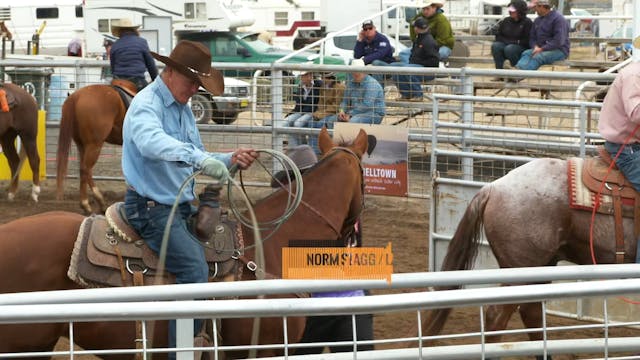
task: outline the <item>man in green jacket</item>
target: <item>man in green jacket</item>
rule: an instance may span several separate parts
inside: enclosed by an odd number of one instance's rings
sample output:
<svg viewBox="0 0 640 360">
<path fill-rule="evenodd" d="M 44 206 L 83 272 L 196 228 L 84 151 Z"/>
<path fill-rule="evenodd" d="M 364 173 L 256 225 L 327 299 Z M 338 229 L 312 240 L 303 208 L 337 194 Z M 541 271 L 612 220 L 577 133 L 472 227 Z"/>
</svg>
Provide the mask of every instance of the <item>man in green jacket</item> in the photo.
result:
<svg viewBox="0 0 640 360">
<path fill-rule="evenodd" d="M 444 4 L 444 0 L 424 0 L 424 4 L 420 14 L 416 15 L 411 21 L 412 24 L 417 19 L 421 17 L 426 19 L 429 27 L 429 31 L 435 40 L 438 47 L 439 55 L 441 61 L 446 61 L 451 54 L 455 41 L 451 25 L 449 21 L 445 16 L 442 8 Z M 399 55 L 401 61 L 407 63 L 408 63 L 410 52 L 410 48 L 408 52 L 402 51 Z M 416 36 L 414 28 L 410 28 L 410 36 L 412 41 L 414 41 Z"/>
</svg>

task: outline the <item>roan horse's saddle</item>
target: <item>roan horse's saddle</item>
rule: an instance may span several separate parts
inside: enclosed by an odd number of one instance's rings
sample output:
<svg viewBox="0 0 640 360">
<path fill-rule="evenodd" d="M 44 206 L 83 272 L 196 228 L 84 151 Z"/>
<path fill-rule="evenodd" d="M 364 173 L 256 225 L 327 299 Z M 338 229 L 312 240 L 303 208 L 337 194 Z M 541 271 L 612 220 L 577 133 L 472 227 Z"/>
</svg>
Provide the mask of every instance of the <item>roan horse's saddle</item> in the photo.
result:
<svg viewBox="0 0 640 360">
<path fill-rule="evenodd" d="M 624 234 L 622 222 L 623 217 L 634 218 L 634 235 L 636 240 L 640 232 L 640 194 L 616 167 L 609 169 L 612 159 L 608 152 L 603 148 L 598 148 L 600 157 L 595 157 L 582 159 L 574 158 L 569 159 L 569 199 L 570 207 L 578 209 L 591 210 L 598 204 L 596 210 L 597 212 L 614 216 L 616 244 L 616 259 L 618 263 L 624 262 Z"/>
<path fill-rule="evenodd" d="M 88 216 L 82 223 L 74 248 L 68 274 L 73 281 L 84 287 L 126 286 L 159 283 L 169 284 L 174 282 L 174 277 L 166 272 L 157 281 L 158 256 L 144 242 L 128 224 L 123 214 L 122 203 L 116 203 L 109 207 L 104 216 Z M 206 260 L 209 264 L 211 280 L 219 280 L 228 275 L 234 275 L 231 270 L 238 269 L 238 259 L 242 252 L 242 242 L 237 223 L 228 219 L 227 213 L 218 208 L 200 205 L 199 216 L 194 217 L 192 224 L 205 251 Z M 198 219 L 206 219 L 206 224 L 199 224 Z"/>
</svg>

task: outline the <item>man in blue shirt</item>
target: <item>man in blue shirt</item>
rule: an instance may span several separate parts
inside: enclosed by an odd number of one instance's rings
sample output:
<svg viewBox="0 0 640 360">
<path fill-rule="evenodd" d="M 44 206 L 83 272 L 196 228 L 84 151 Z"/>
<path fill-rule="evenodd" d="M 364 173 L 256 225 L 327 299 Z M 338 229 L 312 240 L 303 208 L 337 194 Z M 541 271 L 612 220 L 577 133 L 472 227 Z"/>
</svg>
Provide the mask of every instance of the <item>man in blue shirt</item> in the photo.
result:
<svg viewBox="0 0 640 360">
<path fill-rule="evenodd" d="M 549 0 L 538 0 L 535 6 L 538 16 L 534 21 L 529 40 L 530 49 L 525 50 L 515 67 L 521 70 L 536 70 L 542 65 L 548 64 L 566 59 L 569 55 L 570 44 L 568 35 L 569 31 L 569 25 L 566 19 L 559 13 L 551 8 Z"/>
<path fill-rule="evenodd" d="M 385 110 L 384 91 L 381 85 L 371 76 L 362 72 L 354 72 L 347 81 L 343 99 L 340 105 L 338 114 L 329 116 L 319 121 L 312 123 L 316 129 L 325 126 L 330 129 L 333 128 L 336 121 L 357 123 L 374 124 L 380 124 L 385 114 Z M 361 67 L 365 66 L 363 60 L 358 59 L 354 59 L 350 66 Z"/>
<path fill-rule="evenodd" d="M 145 76 L 145 70 L 149 73 L 151 80 L 154 80 L 158 74 L 155 62 L 151 56 L 147 41 L 139 36 L 138 29 L 141 25 L 135 25 L 128 19 L 113 20 L 111 29 L 113 35 L 119 38 L 112 46 L 110 52 L 110 63 L 113 76 L 114 79 L 124 79 L 133 82 L 136 86 L 138 91 L 145 87 L 148 83 Z"/>
<path fill-rule="evenodd" d="M 180 41 L 168 57 L 151 52 L 153 57 L 166 64 L 162 74 L 134 98 L 124 120 L 122 166 L 128 189 L 125 195 L 125 212 L 128 220 L 153 251 L 160 253 L 165 228 L 173 204 L 178 199 L 179 204 L 176 216 L 170 226 L 166 258 L 166 270 L 174 275 L 177 283 L 203 283 L 209 280 L 209 271 L 202 246 L 193 234 L 189 232 L 186 222 L 195 210 L 191 203 L 195 198 L 195 181 L 191 180 L 183 193 L 179 193 L 182 183 L 198 169 L 222 183 L 229 177 L 227 167 L 236 163 L 241 170 L 251 165 L 258 155 L 254 150 L 241 148 L 232 153 L 210 153 L 205 150 L 188 102 L 201 86 L 214 95 L 220 95 L 225 87 L 221 72 L 211 67 L 211 55 L 208 49 L 200 43 L 188 41 Z M 169 347 L 175 347 L 175 321 L 171 321 L 169 327 Z M 201 329 L 202 321 L 196 320 L 194 326 L 196 333 Z M 175 354 L 170 354 L 170 358 L 175 358 Z"/>
</svg>

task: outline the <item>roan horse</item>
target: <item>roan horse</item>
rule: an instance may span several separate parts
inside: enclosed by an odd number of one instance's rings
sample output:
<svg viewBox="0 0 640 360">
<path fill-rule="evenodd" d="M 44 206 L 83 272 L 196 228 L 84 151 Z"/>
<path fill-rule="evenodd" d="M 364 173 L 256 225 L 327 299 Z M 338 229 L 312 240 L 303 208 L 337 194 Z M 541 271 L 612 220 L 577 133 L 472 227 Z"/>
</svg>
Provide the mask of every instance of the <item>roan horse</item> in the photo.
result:
<svg viewBox="0 0 640 360">
<path fill-rule="evenodd" d="M 569 208 L 567 161 L 546 158 L 534 160 L 513 170 L 503 177 L 483 187 L 470 202 L 449 245 L 441 271 L 468 270 L 473 266 L 483 228 L 493 253 L 501 268 L 544 266 L 554 265 L 561 260 L 567 260 L 577 264 L 593 264 L 590 240 L 591 212 Z M 486 309 L 486 331 L 504 330 L 514 311 L 518 310 L 524 324 L 529 328 L 542 328 L 542 306 L 538 303 L 492 305 Z M 616 263 L 616 245 L 613 216 L 596 214 L 593 230 L 593 255 L 596 263 Z M 451 309 L 439 309 L 429 313 L 422 325 L 425 335 L 435 335 L 441 331 Z M 633 220 L 624 218 L 625 262 L 632 262 L 635 257 L 636 245 L 633 235 Z M 542 332 L 533 332 L 528 334 L 531 340 L 542 340 Z M 498 342 L 501 337 L 493 336 L 487 341 Z M 436 290 L 456 289 L 457 287 L 441 287 Z"/>
<path fill-rule="evenodd" d="M 77 90 L 66 99 L 62 108 L 62 116 L 60 125 L 57 155 L 57 199 L 62 200 L 64 193 L 64 183 L 67 172 L 68 159 L 72 139 L 76 144 L 79 156 L 80 182 L 80 206 L 88 214 L 93 212 L 88 197 L 87 186 L 91 190 L 99 207 L 100 212 L 104 212 L 106 208 L 105 200 L 101 192 L 94 182 L 93 177 L 93 170 L 105 142 L 122 146 L 122 126 L 126 111 L 125 105 L 118 91 L 111 85 L 90 85 Z M 135 86 L 123 84 L 130 91 L 135 92 Z"/>
<path fill-rule="evenodd" d="M 19 182 L 19 173 L 25 158 L 17 153 L 15 141 L 19 135 L 21 142 L 22 149 L 26 152 L 33 175 L 32 180 L 33 184 L 31 196 L 34 201 L 38 201 L 38 196 L 40 192 L 39 179 L 40 158 L 38 154 L 37 147 L 38 115 L 38 105 L 33 97 L 26 90 L 12 83 L 5 83 L 4 88 L 11 103 L 11 110 L 7 112 L 0 111 L 0 141 L 1 151 L 7 158 L 12 177 L 9 188 L 8 195 L 8 200 L 14 200 Z"/>
<path fill-rule="evenodd" d="M 319 145 L 324 155 L 320 162 L 303 175 L 304 191 L 301 203 L 290 219 L 279 227 L 264 244 L 265 263 L 264 270 L 268 276 L 281 277 L 281 250 L 292 239 L 328 240 L 344 238 L 358 218 L 363 206 L 363 178 L 360 160 L 367 147 L 367 134 L 362 130 L 351 145 L 342 147 L 332 143 L 327 131 L 323 129 L 320 134 Z M 67 277 L 69 261 L 79 227 L 84 217 L 78 214 L 66 212 L 49 212 L 16 220 L 0 226 L 0 273 L 12 275 L 0 277 L 0 293 L 70 289 L 75 289 L 79 286 Z M 51 351 L 60 336 L 68 335 L 68 323 L 0 326 L 0 353 L 32 351 Z M 76 344 L 86 349 L 96 349 L 135 348 L 135 326 L 133 322 L 125 323 L 75 323 L 74 338 Z M 221 337 L 223 345 L 251 344 L 252 319 L 231 319 L 222 321 Z M 284 188 L 259 201 L 254 208 L 258 221 L 271 220 L 280 215 L 277 210 L 282 210 L 288 195 Z M 262 318 L 260 324 L 260 344 L 283 344 L 282 319 Z M 299 341 L 304 327 L 304 318 L 289 318 L 287 324 L 290 343 Z M 240 261 L 254 260 L 252 229 L 243 226 L 242 233 L 246 250 Z M 166 346 L 166 322 L 156 322 L 153 347 Z M 282 351 L 267 349 L 258 351 L 258 357 L 282 355 Z M 246 358 L 246 352 L 226 354 L 227 358 Z M 254 275 L 245 267 L 242 280 L 255 279 Z M 112 355 L 109 359 L 131 359 L 131 355 Z M 332 188 L 331 197 L 327 196 L 327 188 Z"/>
</svg>

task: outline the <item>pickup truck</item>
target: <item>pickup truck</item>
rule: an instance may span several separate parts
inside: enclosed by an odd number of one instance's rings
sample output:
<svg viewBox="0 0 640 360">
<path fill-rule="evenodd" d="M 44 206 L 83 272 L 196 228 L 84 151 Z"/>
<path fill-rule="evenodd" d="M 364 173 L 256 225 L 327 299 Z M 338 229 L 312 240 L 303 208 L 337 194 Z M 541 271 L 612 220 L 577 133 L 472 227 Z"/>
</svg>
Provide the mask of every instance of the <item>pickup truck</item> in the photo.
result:
<svg viewBox="0 0 640 360">
<path fill-rule="evenodd" d="M 214 96 L 202 88 L 191 99 L 191 108 L 198 124 L 208 124 L 210 120 L 218 124 L 231 124 L 237 119 L 239 112 L 243 111 L 248 108 L 249 102 L 249 94 L 250 84 L 245 81 L 229 77 L 224 77 L 225 86 L 223 94 L 219 96 Z"/>
<path fill-rule="evenodd" d="M 259 33 L 250 32 L 246 33 L 227 31 L 204 31 L 200 32 L 176 32 L 177 40 L 188 40 L 200 42 L 209 47 L 214 62 L 257 63 L 272 63 L 281 58 L 291 53 L 291 50 L 281 49 L 277 48 L 258 39 Z M 310 52 L 304 52 L 288 59 L 286 63 L 310 63 L 319 64 L 321 61 L 320 55 Z M 322 63 L 328 65 L 345 65 L 345 60 L 339 57 L 325 56 L 322 59 Z M 223 71 L 225 76 L 251 77 L 252 73 L 247 71 L 233 71 Z"/>
</svg>

